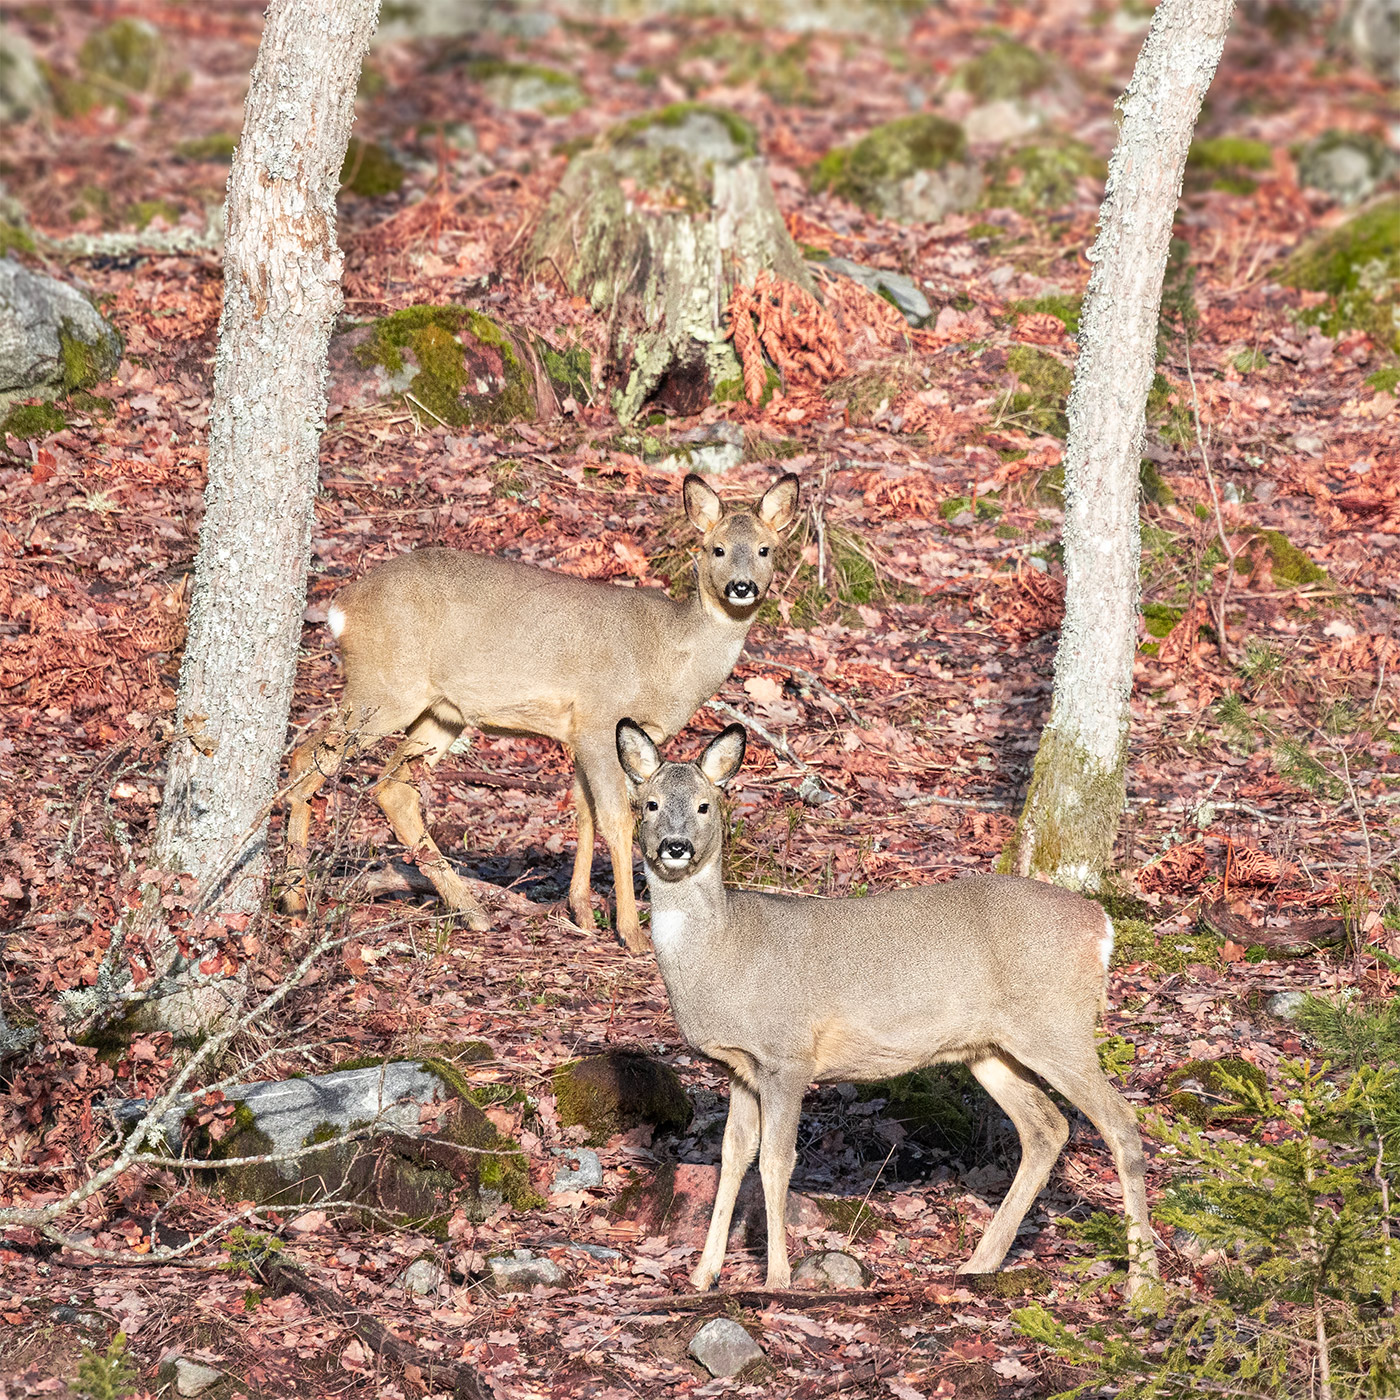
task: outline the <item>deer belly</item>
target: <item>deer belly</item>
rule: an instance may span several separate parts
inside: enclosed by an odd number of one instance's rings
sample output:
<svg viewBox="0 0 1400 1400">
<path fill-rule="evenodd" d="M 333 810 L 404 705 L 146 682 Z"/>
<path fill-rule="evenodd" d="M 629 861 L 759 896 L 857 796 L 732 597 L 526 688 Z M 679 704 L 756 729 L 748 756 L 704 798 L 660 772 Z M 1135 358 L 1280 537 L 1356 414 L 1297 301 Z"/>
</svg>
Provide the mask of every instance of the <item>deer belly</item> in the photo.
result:
<svg viewBox="0 0 1400 1400">
<path fill-rule="evenodd" d="M 930 1045 L 926 1028 L 877 1027 L 838 1015 L 828 1018 L 814 1029 L 812 1055 L 815 1066 L 812 1078 L 819 1082 L 868 1081 L 893 1077 L 923 1066 L 942 1056 L 943 1048 Z"/>
</svg>

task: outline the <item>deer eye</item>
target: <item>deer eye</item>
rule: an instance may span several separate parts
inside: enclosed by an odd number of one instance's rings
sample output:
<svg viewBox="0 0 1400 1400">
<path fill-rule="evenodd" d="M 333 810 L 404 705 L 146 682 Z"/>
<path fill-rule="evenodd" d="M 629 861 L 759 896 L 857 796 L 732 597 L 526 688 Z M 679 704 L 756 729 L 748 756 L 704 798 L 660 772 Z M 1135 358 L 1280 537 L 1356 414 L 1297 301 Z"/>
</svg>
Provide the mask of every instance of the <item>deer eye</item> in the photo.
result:
<svg viewBox="0 0 1400 1400">
<path fill-rule="evenodd" d="M 724 557 L 726 552 L 724 547 L 720 546 L 715 546 L 712 550 L 714 557 Z"/>
<path fill-rule="evenodd" d="M 653 800 L 648 800 L 646 804 L 646 810 L 650 812 L 654 812 L 659 810 L 659 805 L 657 801 Z"/>
<path fill-rule="evenodd" d="M 711 805 L 707 802 L 699 804 L 698 811 L 701 814 L 707 814 Z"/>
<path fill-rule="evenodd" d="M 770 551 L 768 546 L 763 546 L 759 548 L 759 555 L 764 558 L 768 557 Z"/>
</svg>

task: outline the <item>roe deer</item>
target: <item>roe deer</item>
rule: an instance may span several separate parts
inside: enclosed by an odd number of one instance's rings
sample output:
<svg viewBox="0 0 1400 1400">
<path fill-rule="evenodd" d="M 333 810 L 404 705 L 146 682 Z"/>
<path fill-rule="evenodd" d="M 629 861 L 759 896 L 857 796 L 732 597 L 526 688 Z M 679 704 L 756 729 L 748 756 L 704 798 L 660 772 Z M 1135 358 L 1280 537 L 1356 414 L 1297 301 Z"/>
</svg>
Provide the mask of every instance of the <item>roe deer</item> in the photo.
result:
<svg viewBox="0 0 1400 1400">
<path fill-rule="evenodd" d="M 757 1150 L 768 1221 L 767 1287 L 784 1289 L 790 1281 L 784 1214 L 803 1094 L 811 1081 L 876 1081 L 942 1061 L 962 1061 L 1009 1116 L 1021 1138 L 1021 1164 L 1006 1197 L 961 1273 L 995 1273 L 1068 1138 L 1067 1123 L 1037 1079 L 1057 1090 L 1087 1115 L 1112 1150 L 1127 1211 L 1131 1294 L 1156 1274 L 1140 1138 L 1133 1112 L 1107 1081 L 1099 1065 L 1093 1028 L 1105 994 L 1113 926 L 1100 906 L 1067 890 L 1022 877 L 972 876 L 944 884 L 839 900 L 726 890 L 721 878 L 722 788 L 738 771 L 746 749 L 744 729 L 732 725 L 711 742 L 697 763 L 665 763 L 646 731 L 624 719 L 617 729 L 618 755 L 633 795 L 650 892 L 652 941 L 677 1023 L 689 1043 L 731 1069 L 731 1089 L 719 1184 L 705 1248 L 690 1280 L 703 1292 L 719 1277 L 737 1191 Z"/>
<path fill-rule="evenodd" d="M 290 767 L 287 873 L 281 900 L 285 912 L 303 913 L 311 798 L 351 752 L 397 730 L 408 731 L 376 786 L 376 798 L 394 831 L 450 908 L 462 911 L 473 929 L 488 927 L 483 910 L 425 829 L 412 768 L 420 760 L 432 770 L 468 724 L 490 731 L 548 736 L 566 745 L 574 755 L 578 842 L 568 901 L 577 924 L 592 925 L 590 879 L 595 833 L 600 832 L 611 853 L 616 890 L 616 929 L 634 953 L 647 947 L 637 919 L 632 870 L 632 815 L 614 744 L 617 721 L 630 714 L 659 741 L 674 735 L 729 676 L 773 577 L 779 534 L 796 518 L 798 477 L 786 473 L 769 488 L 756 508 L 725 511 L 717 494 L 698 475 L 685 478 L 682 495 L 688 520 L 702 533 L 694 597 L 678 603 L 659 590 L 623 587 L 540 569 L 517 561 L 441 548 L 423 548 L 383 563 L 339 592 L 327 614 L 345 669 L 345 693 L 337 721 L 294 751 Z"/>
</svg>

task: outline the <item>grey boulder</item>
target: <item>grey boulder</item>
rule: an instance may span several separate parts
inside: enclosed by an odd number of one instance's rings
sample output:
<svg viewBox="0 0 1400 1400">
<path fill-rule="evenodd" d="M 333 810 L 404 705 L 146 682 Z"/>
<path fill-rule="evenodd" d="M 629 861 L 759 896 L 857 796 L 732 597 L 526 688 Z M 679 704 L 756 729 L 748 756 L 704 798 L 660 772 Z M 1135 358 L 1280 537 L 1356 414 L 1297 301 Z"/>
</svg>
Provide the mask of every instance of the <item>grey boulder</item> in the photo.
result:
<svg viewBox="0 0 1400 1400">
<path fill-rule="evenodd" d="M 487 1262 L 492 1282 L 499 1293 L 523 1293 L 532 1291 L 536 1286 L 557 1287 L 566 1280 L 562 1269 L 547 1257 L 535 1257 L 529 1249 L 516 1249 L 513 1254 L 491 1256 Z"/>
<path fill-rule="evenodd" d="M 109 375 L 118 366 L 122 342 L 114 329 L 76 288 L 43 274 L 32 272 L 13 258 L 0 258 L 0 409 L 21 398 L 86 387 Z"/>
<path fill-rule="evenodd" d="M 205 1396 L 209 1400 L 214 1400 L 210 1393 L 225 1380 L 224 1373 L 210 1366 L 180 1355 L 165 1357 L 159 1366 L 157 1380 L 164 1394 L 171 1394 L 191 1400 L 195 1397 Z"/>
<path fill-rule="evenodd" d="M 446 1278 L 446 1272 L 440 1262 L 433 1258 L 425 1256 L 414 1260 L 399 1277 L 398 1282 L 405 1290 L 418 1296 L 427 1296 L 437 1292 Z"/>
<path fill-rule="evenodd" d="M 33 113 L 47 110 L 51 105 L 51 94 L 31 46 L 23 36 L 10 27 L 0 24 L 0 125 L 22 120 Z"/>
<path fill-rule="evenodd" d="M 1290 1022 L 1296 1020 L 1299 1012 L 1307 1000 L 1307 994 L 1300 991 L 1283 991 L 1270 996 L 1265 1003 L 1265 1010 L 1277 1019 Z"/>
<path fill-rule="evenodd" d="M 1346 206 L 1366 200 L 1400 163 L 1381 138 L 1367 133 L 1328 131 L 1305 145 L 1297 154 L 1298 181 L 1301 185 L 1319 190 Z"/>
<path fill-rule="evenodd" d="M 866 1276 L 862 1265 L 851 1255 L 838 1251 L 825 1251 L 805 1257 L 793 1272 L 792 1282 L 794 1287 L 825 1291 L 859 1290 L 865 1287 Z"/>
<path fill-rule="evenodd" d="M 840 257 L 830 259 L 822 265 L 826 270 L 851 279 L 878 295 L 885 295 L 915 328 L 923 326 L 933 314 L 931 304 L 912 278 L 897 272 L 871 268 Z"/>
<path fill-rule="evenodd" d="M 729 1318 L 715 1318 L 708 1322 L 696 1333 L 689 1346 L 689 1353 L 716 1378 L 725 1378 L 736 1375 L 752 1364 L 764 1360 L 764 1353 L 747 1331 L 737 1322 Z"/>
</svg>

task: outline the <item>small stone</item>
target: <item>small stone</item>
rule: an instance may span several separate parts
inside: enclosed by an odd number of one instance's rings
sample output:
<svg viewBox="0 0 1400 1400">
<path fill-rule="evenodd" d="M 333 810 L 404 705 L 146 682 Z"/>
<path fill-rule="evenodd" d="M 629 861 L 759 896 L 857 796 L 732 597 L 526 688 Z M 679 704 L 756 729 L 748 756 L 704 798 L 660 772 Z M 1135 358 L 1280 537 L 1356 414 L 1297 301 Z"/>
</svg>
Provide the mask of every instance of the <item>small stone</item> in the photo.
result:
<svg viewBox="0 0 1400 1400">
<path fill-rule="evenodd" d="M 1307 994 L 1300 991 L 1283 991 L 1270 996 L 1265 1003 L 1267 1013 L 1283 1021 L 1295 1021 L 1299 1012 L 1307 1000 Z"/>
<path fill-rule="evenodd" d="M 689 1345 L 689 1353 L 716 1378 L 725 1378 L 736 1375 L 749 1366 L 764 1359 L 764 1353 L 747 1331 L 731 1318 L 715 1318 L 708 1322 L 696 1334 Z"/>
<path fill-rule="evenodd" d="M 553 1287 L 561 1285 L 565 1279 L 564 1270 L 547 1258 L 536 1258 L 528 1249 L 517 1249 L 510 1255 L 491 1256 L 487 1262 L 493 1285 L 499 1293 L 523 1293 L 532 1291 L 536 1286 Z"/>
<path fill-rule="evenodd" d="M 575 1168 L 562 1167 L 557 1171 L 551 1186 L 551 1193 L 595 1189 L 603 1185 L 603 1173 L 600 1159 L 595 1151 L 585 1148 L 556 1150 L 556 1154 L 578 1164 Z"/>
<path fill-rule="evenodd" d="M 1039 129 L 1044 123 L 1044 115 L 1041 110 L 1020 99 L 1001 99 L 974 107 L 966 118 L 964 124 L 968 140 L 972 145 L 1002 145 L 1029 135 Z"/>
<path fill-rule="evenodd" d="M 437 1260 L 427 1257 L 420 1257 L 412 1262 L 399 1278 L 398 1283 L 409 1292 L 419 1296 L 425 1296 L 435 1293 L 443 1283 L 446 1275 L 442 1266 Z"/>
<path fill-rule="evenodd" d="M 157 1380 L 164 1393 L 190 1398 L 204 1395 L 224 1379 L 223 1373 L 216 1369 L 182 1356 L 176 1355 L 162 1360 L 158 1373 Z"/>
<path fill-rule="evenodd" d="M 1381 138 L 1371 134 L 1331 130 L 1308 143 L 1297 153 L 1298 180 L 1301 185 L 1321 190 L 1344 205 L 1361 203 L 1391 174 L 1398 162 Z"/>
<path fill-rule="evenodd" d="M 1320 456 L 1324 451 L 1325 443 L 1322 438 L 1312 434 L 1296 434 L 1293 439 L 1293 446 L 1299 451 L 1312 456 Z"/>
<path fill-rule="evenodd" d="M 808 1256 L 799 1263 L 792 1276 L 792 1285 L 797 1288 L 808 1288 L 820 1291 L 858 1290 L 865 1286 L 866 1276 L 862 1265 L 851 1255 L 838 1251 L 827 1251 Z"/>
<path fill-rule="evenodd" d="M 25 37 L 13 29 L 0 25 L 0 125 L 20 121 L 33 113 L 45 111 L 52 105 L 50 92 L 32 48 Z"/>
<path fill-rule="evenodd" d="M 911 325 L 917 328 L 925 325 L 933 313 L 930 303 L 913 279 L 901 273 L 867 267 L 843 258 L 833 258 L 824 264 L 826 270 L 848 277 L 878 295 L 886 295 Z"/>
</svg>

